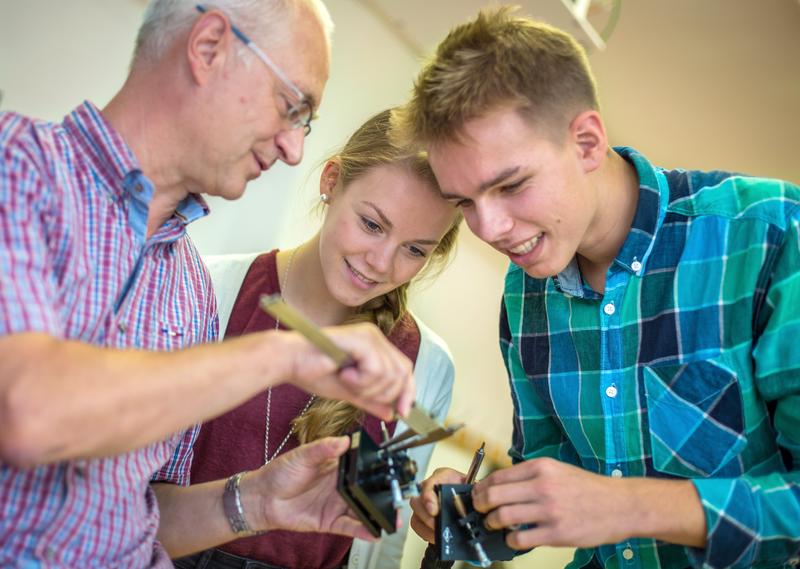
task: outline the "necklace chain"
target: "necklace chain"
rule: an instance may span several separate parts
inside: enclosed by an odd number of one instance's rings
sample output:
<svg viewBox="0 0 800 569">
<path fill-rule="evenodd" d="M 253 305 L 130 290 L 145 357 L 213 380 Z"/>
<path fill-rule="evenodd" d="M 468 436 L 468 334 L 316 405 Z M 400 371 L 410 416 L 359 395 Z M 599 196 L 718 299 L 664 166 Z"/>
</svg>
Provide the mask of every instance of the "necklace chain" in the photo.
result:
<svg viewBox="0 0 800 569">
<path fill-rule="evenodd" d="M 291 425 L 286 435 L 270 458 L 269 453 L 269 445 L 270 427 L 271 407 L 272 389 L 270 386 L 267 391 L 267 398 L 265 428 L 264 455 L 264 465 L 268 464 L 277 457 L 293 433 L 293 428 Z M 281 292 L 281 296 L 283 297 L 288 285 L 288 280 L 294 259 L 299 247 L 293 250 L 290 257 L 284 272 L 283 284 L 280 286 Z M 315 399 L 315 395 L 311 395 L 305 405 L 297 416 L 302 416 L 309 408 Z M 275 330 L 278 330 L 280 325 L 280 319 L 276 318 Z"/>
</svg>

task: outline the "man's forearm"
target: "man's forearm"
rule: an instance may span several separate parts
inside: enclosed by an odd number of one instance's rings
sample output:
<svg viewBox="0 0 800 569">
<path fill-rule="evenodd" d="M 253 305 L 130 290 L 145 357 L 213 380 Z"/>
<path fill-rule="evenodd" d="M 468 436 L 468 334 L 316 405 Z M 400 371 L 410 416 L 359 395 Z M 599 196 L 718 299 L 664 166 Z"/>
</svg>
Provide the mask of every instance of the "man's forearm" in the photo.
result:
<svg viewBox="0 0 800 569">
<path fill-rule="evenodd" d="M 289 355 L 281 347 L 280 333 L 269 332 L 240 338 L 220 344 L 211 344 L 171 353 L 103 349 L 71 341 L 59 341 L 43 335 L 9 336 L 0 341 L 0 458 L 9 463 L 27 466 L 74 458 L 89 458 L 119 454 L 160 440 L 197 422 L 213 417 L 242 402 L 265 387 L 286 379 L 291 370 Z"/>
<path fill-rule="evenodd" d="M 660 480 L 644 478 L 630 478 L 617 481 L 623 486 L 625 499 L 619 501 L 621 510 L 619 516 L 620 522 L 626 524 L 626 533 L 631 537 L 652 538 L 671 543 L 700 548 L 705 547 L 707 534 L 705 515 L 701 502 L 693 484 L 687 480 Z"/>
</svg>

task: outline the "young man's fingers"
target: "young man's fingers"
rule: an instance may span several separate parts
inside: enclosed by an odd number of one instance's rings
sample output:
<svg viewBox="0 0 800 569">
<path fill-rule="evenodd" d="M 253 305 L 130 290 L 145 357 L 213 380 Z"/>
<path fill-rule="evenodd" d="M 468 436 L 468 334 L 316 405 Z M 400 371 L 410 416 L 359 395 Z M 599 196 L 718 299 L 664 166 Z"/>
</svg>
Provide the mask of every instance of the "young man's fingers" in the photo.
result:
<svg viewBox="0 0 800 569">
<path fill-rule="evenodd" d="M 540 525 L 533 528 L 513 531 L 508 533 L 505 540 L 508 547 L 517 550 L 525 550 L 544 545 L 559 545 L 554 542 L 552 529 L 545 525 Z"/>
<path fill-rule="evenodd" d="M 412 516 L 410 524 L 412 529 L 424 540 L 430 543 L 435 543 L 435 535 L 434 528 L 422 522 L 417 516 Z"/>
<path fill-rule="evenodd" d="M 481 512 L 488 512 L 501 506 L 518 503 L 527 503 L 536 501 L 537 497 L 534 485 L 529 479 L 524 481 L 501 484 L 484 484 L 474 487 L 472 492 L 473 504 L 476 509 Z"/>
<path fill-rule="evenodd" d="M 425 524 L 432 527 L 434 523 L 434 517 L 438 512 L 438 505 L 434 499 L 434 501 L 430 501 L 421 496 L 421 497 L 412 499 L 411 504 L 413 515 Z"/>
<path fill-rule="evenodd" d="M 507 505 L 497 508 L 488 513 L 484 520 L 484 524 L 487 529 L 494 530 L 527 524 L 540 524 L 544 522 L 544 513 L 540 505 L 534 502 Z"/>
</svg>

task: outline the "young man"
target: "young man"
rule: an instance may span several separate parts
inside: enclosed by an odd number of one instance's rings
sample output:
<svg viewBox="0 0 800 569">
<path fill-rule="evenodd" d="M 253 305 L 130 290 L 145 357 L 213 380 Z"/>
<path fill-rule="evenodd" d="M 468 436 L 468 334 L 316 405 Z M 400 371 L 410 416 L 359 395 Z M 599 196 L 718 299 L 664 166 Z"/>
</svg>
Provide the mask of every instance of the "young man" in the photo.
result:
<svg viewBox="0 0 800 569">
<path fill-rule="evenodd" d="M 509 376 L 515 410 L 512 467 L 492 474 L 474 487 L 473 500 L 491 528 L 512 528 L 506 542 L 518 550 L 546 544 L 579 547 L 571 567 L 775 567 L 798 562 L 800 546 L 800 352 L 793 346 L 800 331 L 800 189 L 788 183 L 731 174 L 660 169 L 630 147 L 610 149 L 586 55 L 572 38 L 564 33 L 499 9 L 453 30 L 418 77 L 410 103 L 399 119 L 408 136 L 424 143 L 444 195 L 461 206 L 471 231 L 510 259 L 500 319 L 501 346 Z M 444 469 L 425 482 L 421 498 L 413 500 L 413 526 L 423 538 L 433 541 L 434 483 L 460 480 L 460 473 Z"/>
<path fill-rule="evenodd" d="M 160 510 L 149 479 L 172 455 L 180 438 L 174 434 L 243 402 L 265 388 L 286 380 L 307 390 L 348 401 L 385 418 L 407 410 L 414 391 L 409 362 L 372 326 L 330 329 L 335 340 L 354 355 L 359 367 L 337 373 L 332 362 L 297 334 L 277 331 L 254 334 L 223 344 L 196 346 L 217 338 L 216 308 L 208 274 L 186 232 L 186 224 L 208 213 L 200 193 L 237 199 L 247 183 L 278 160 L 295 165 L 302 157 L 303 139 L 328 77 L 330 20 L 319 0 L 221 0 L 200 9 L 192 1 L 155 0 L 146 13 L 128 80 L 102 111 L 87 101 L 58 124 L 45 124 L 14 113 L 0 113 L 0 539 L 0 567 L 171 567 L 156 538 Z M 163 521 L 192 515 L 199 548 L 210 547 L 246 531 L 281 527 L 365 535 L 334 491 L 330 463 L 348 447 L 343 439 L 327 439 L 250 474 L 181 491 L 163 491 Z M 189 481 L 186 469 L 179 465 L 156 478 Z M 244 42 L 246 32 L 262 50 Z"/>
</svg>

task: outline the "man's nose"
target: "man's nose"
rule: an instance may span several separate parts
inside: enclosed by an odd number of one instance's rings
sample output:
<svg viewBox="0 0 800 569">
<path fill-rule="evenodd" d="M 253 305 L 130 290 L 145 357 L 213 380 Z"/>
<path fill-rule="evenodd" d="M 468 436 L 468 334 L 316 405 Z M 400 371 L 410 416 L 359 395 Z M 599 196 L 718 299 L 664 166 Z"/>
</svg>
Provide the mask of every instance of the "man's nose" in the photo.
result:
<svg viewBox="0 0 800 569">
<path fill-rule="evenodd" d="M 276 144 L 278 148 L 278 158 L 282 161 L 291 166 L 299 164 L 303 156 L 304 143 L 305 137 L 303 128 L 283 129 L 276 137 Z"/>
<path fill-rule="evenodd" d="M 496 207 L 486 204 L 476 204 L 471 215 L 467 214 L 465 217 L 468 225 L 475 235 L 484 241 L 490 244 L 496 243 L 504 238 L 510 231 L 513 227 L 513 218 L 502 208 Z"/>
</svg>

